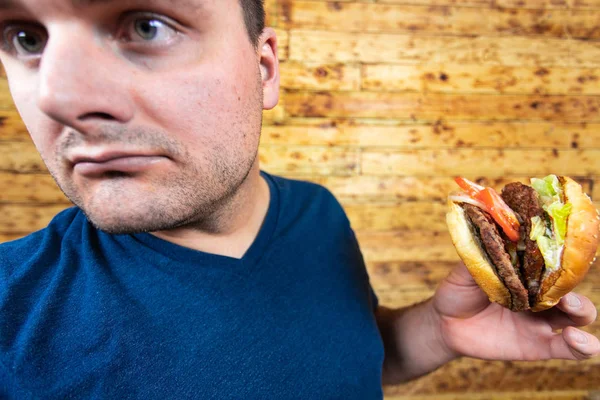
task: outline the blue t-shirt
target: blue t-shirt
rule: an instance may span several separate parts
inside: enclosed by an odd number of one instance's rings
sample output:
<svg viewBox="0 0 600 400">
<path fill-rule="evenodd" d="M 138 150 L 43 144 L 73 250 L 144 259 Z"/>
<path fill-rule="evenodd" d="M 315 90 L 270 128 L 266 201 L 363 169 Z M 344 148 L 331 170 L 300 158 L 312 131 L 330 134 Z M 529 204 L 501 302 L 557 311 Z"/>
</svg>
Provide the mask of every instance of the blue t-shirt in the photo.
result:
<svg viewBox="0 0 600 400">
<path fill-rule="evenodd" d="M 384 350 L 373 312 L 377 305 L 355 236 L 341 206 L 324 187 L 263 174 L 270 186 L 271 199 L 267 215 L 259 234 L 242 260 L 201 252 L 167 242 L 148 233 L 114 236 L 95 229 L 77 207 L 69 208 L 56 216 L 48 227 L 19 240 L 0 245 L 0 399 L 378 399 L 382 398 L 381 376 Z"/>
</svg>

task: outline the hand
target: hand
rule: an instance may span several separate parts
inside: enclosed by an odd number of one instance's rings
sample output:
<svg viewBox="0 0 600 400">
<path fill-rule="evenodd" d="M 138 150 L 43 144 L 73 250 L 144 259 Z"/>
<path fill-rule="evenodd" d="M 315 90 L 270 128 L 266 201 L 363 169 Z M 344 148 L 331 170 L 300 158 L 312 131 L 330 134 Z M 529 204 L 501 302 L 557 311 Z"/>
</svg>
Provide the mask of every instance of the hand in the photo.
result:
<svg viewBox="0 0 600 400">
<path fill-rule="evenodd" d="M 513 312 L 495 303 L 490 303 L 486 295 L 477 285 L 463 264 L 453 270 L 438 288 L 433 298 L 433 308 L 438 316 L 443 340 L 447 349 L 456 356 L 466 356 L 490 360 L 534 360 L 563 359 L 580 360 L 589 358 L 600 354 L 600 341 L 594 336 L 574 327 L 590 325 L 596 318 L 597 314 L 596 308 L 588 298 L 572 293 L 565 295 L 555 307 L 541 312 Z"/>
</svg>

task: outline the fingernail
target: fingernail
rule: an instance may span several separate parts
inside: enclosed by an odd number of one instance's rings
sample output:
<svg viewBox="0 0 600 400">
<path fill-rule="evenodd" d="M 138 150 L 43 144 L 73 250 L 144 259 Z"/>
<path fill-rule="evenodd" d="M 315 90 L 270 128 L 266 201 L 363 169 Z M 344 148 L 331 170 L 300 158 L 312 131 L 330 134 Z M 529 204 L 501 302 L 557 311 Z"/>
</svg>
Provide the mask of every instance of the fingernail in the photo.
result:
<svg viewBox="0 0 600 400">
<path fill-rule="evenodd" d="M 569 306 L 573 308 L 577 308 L 581 307 L 582 304 L 581 301 L 578 296 L 573 294 L 569 294 L 567 298 L 567 302 Z"/>
<path fill-rule="evenodd" d="M 575 341 L 581 344 L 585 344 L 588 343 L 588 339 L 587 337 L 584 333 L 580 332 L 575 332 L 574 335 Z"/>
</svg>

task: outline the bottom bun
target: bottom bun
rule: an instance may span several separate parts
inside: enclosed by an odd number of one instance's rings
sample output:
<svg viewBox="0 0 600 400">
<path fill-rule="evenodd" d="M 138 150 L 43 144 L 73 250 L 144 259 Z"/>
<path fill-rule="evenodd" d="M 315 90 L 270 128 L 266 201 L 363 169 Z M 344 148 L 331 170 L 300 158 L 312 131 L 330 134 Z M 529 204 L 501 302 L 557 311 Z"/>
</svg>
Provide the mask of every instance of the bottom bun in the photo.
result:
<svg viewBox="0 0 600 400">
<path fill-rule="evenodd" d="M 486 294 L 491 302 L 497 303 L 507 308 L 511 308 L 512 301 L 510 292 L 497 275 L 487 254 L 484 250 L 480 241 L 471 224 L 468 220 L 462 207 L 450 200 L 448 201 L 449 209 L 446 215 L 446 220 L 451 238 L 458 254 L 464 263 L 477 284 Z"/>
</svg>

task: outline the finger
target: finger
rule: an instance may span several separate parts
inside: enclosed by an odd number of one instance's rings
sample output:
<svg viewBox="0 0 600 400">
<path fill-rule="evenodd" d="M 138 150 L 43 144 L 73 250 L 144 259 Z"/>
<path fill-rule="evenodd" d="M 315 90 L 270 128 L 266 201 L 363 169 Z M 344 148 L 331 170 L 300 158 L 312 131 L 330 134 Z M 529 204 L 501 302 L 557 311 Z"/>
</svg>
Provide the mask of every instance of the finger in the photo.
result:
<svg viewBox="0 0 600 400">
<path fill-rule="evenodd" d="M 573 327 L 568 327 L 563 330 L 563 332 L 554 336 L 551 341 L 551 357 L 557 359 L 580 360 L 585 360 L 600 355 L 600 340 L 594 336 L 588 333 Z"/>
<path fill-rule="evenodd" d="M 555 308 L 563 312 L 557 315 L 563 316 L 562 321 L 555 321 L 559 324 L 558 329 L 568 326 L 586 326 L 594 322 L 597 317 L 597 310 L 595 306 L 587 297 L 573 293 L 569 293 L 561 299 Z"/>
</svg>

